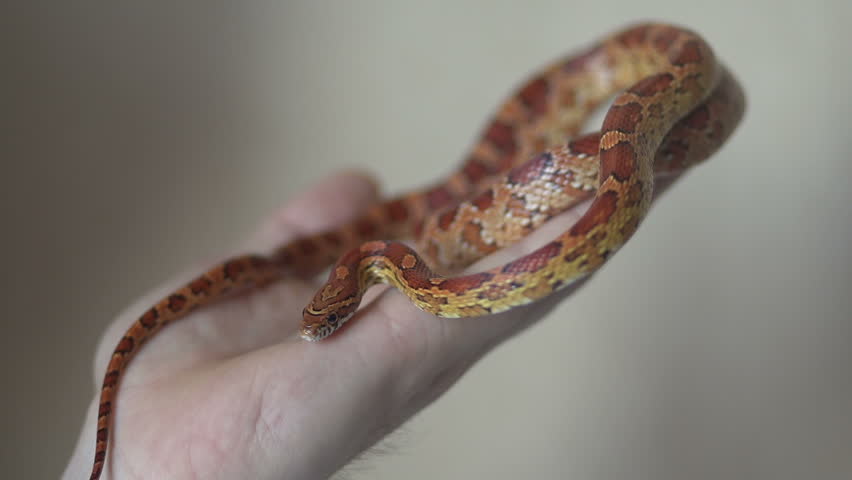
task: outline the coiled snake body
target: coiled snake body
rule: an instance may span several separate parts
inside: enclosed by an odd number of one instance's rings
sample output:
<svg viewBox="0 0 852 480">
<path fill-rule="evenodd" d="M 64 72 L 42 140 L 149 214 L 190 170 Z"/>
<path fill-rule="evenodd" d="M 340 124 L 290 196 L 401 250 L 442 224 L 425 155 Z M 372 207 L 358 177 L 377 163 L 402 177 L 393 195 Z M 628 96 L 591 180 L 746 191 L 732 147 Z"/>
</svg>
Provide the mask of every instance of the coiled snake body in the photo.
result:
<svg viewBox="0 0 852 480">
<path fill-rule="evenodd" d="M 678 172 L 708 157 L 725 141 L 741 119 L 745 99 L 735 79 L 716 61 L 710 47 L 695 33 L 667 24 L 641 24 L 620 31 L 579 54 L 557 62 L 534 76 L 500 107 L 457 173 L 435 186 L 376 205 L 358 219 L 338 229 L 292 242 L 267 255 L 248 255 L 227 260 L 152 306 L 131 326 L 115 348 L 102 384 L 92 480 L 99 479 L 106 457 L 109 428 L 119 379 L 130 359 L 144 341 L 168 323 L 231 292 L 261 287 L 286 275 L 314 276 L 336 260 L 327 281 L 304 310 L 301 337 L 315 342 L 332 333 L 354 314 L 366 289 L 379 282 L 391 283 L 422 309 L 442 317 L 466 317 L 498 312 L 539 299 L 595 271 L 632 236 L 650 207 L 655 175 Z M 451 272 L 519 239 L 558 213 L 594 196 L 590 208 L 568 231 L 532 253 L 490 270 L 462 276 L 443 276 L 436 272 Z M 576 137 L 583 120 L 610 95 L 623 89 L 607 111 L 601 131 Z M 412 235 L 419 238 L 417 251 L 394 239 Z"/>
</svg>

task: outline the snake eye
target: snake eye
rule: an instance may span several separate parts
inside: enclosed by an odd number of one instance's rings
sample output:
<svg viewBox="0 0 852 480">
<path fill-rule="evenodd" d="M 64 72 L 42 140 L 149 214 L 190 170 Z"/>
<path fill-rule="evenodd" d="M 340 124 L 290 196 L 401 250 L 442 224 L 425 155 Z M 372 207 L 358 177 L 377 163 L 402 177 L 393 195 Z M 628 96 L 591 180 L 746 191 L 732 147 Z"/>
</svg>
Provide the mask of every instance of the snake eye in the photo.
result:
<svg viewBox="0 0 852 480">
<path fill-rule="evenodd" d="M 338 320 L 338 315 L 335 313 L 331 313 L 326 317 L 326 321 L 331 324 L 335 324 Z"/>
</svg>

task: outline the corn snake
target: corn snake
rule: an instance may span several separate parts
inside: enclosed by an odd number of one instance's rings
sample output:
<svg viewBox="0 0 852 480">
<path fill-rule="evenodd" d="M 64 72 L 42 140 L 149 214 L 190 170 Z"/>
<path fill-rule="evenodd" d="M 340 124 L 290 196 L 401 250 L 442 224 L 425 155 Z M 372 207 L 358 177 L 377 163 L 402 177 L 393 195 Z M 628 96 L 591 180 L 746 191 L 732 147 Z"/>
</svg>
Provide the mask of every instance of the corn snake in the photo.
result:
<svg viewBox="0 0 852 480">
<path fill-rule="evenodd" d="M 228 260 L 188 283 L 150 308 L 129 328 L 114 350 L 101 388 L 95 456 L 91 479 L 99 478 L 106 459 L 110 425 L 119 379 L 135 351 L 159 329 L 196 308 L 238 291 L 259 288 L 286 275 L 313 276 L 332 264 L 329 278 L 305 309 L 301 337 L 318 341 L 336 330 L 356 312 L 363 292 L 376 282 L 392 283 L 420 308 L 442 317 L 463 317 L 495 313 L 539 299 L 595 271 L 631 237 L 649 209 L 655 174 L 677 173 L 710 156 L 731 135 L 744 110 L 744 96 L 735 79 L 716 61 L 710 48 L 697 34 L 669 25 L 643 24 L 618 32 L 578 54 L 557 62 L 534 76 L 500 107 L 459 171 L 437 185 L 375 205 L 356 220 L 332 231 L 296 240 L 267 255 L 246 255 Z M 529 255 L 484 272 L 455 277 L 438 274 L 453 272 L 496 250 L 517 241 L 555 215 L 595 196 L 589 209 L 571 229 Z M 601 131 L 576 137 L 584 119 L 614 93 L 623 90 L 607 112 Z M 418 237 L 418 250 L 390 238 Z"/>
</svg>

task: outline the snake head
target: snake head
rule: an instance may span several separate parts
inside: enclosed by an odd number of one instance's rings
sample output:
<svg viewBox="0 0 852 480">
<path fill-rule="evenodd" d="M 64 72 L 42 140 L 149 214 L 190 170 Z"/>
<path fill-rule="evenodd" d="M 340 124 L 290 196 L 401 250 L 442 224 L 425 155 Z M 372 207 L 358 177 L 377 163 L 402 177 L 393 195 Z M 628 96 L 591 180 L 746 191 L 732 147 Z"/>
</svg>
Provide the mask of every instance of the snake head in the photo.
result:
<svg viewBox="0 0 852 480">
<path fill-rule="evenodd" d="M 310 341 L 319 341 L 333 333 L 352 317 L 360 304 L 361 294 L 356 281 L 354 286 L 348 276 L 348 268 L 344 273 L 344 267 L 337 267 L 336 271 L 333 271 L 327 284 L 317 292 L 303 312 L 303 318 L 300 335 L 304 339 Z"/>
<path fill-rule="evenodd" d="M 315 311 L 310 304 L 303 312 L 303 320 L 300 332 L 300 336 L 305 340 L 313 342 L 321 340 L 334 332 L 353 316 L 354 312 L 344 313 L 336 311 Z"/>
</svg>

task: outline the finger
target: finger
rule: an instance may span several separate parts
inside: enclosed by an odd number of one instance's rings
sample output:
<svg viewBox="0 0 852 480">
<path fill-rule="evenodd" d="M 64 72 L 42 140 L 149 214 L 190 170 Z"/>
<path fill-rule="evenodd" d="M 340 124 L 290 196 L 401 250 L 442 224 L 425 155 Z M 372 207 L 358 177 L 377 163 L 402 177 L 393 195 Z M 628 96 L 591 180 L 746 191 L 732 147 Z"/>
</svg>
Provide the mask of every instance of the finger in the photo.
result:
<svg viewBox="0 0 852 480">
<path fill-rule="evenodd" d="M 242 250 L 264 252 L 282 245 L 300 236 L 307 235 L 338 227 L 352 219 L 378 200 L 378 188 L 376 183 L 368 174 L 358 171 L 347 171 L 332 175 L 307 191 L 297 196 L 270 216 L 246 241 Z"/>
<path fill-rule="evenodd" d="M 293 199 L 265 220 L 247 242 L 244 251 L 266 252 L 301 237 L 338 228 L 355 219 L 369 207 L 378 201 L 378 189 L 374 180 L 363 172 L 349 171 L 332 175 Z M 233 323 L 223 319 L 220 324 L 213 322 L 226 335 L 242 346 L 241 351 L 262 347 L 290 334 L 299 327 L 302 309 L 315 291 L 316 286 L 293 276 L 285 276 L 282 280 L 252 294 L 244 300 L 253 315 L 251 330 L 241 327 L 237 330 Z"/>
</svg>

